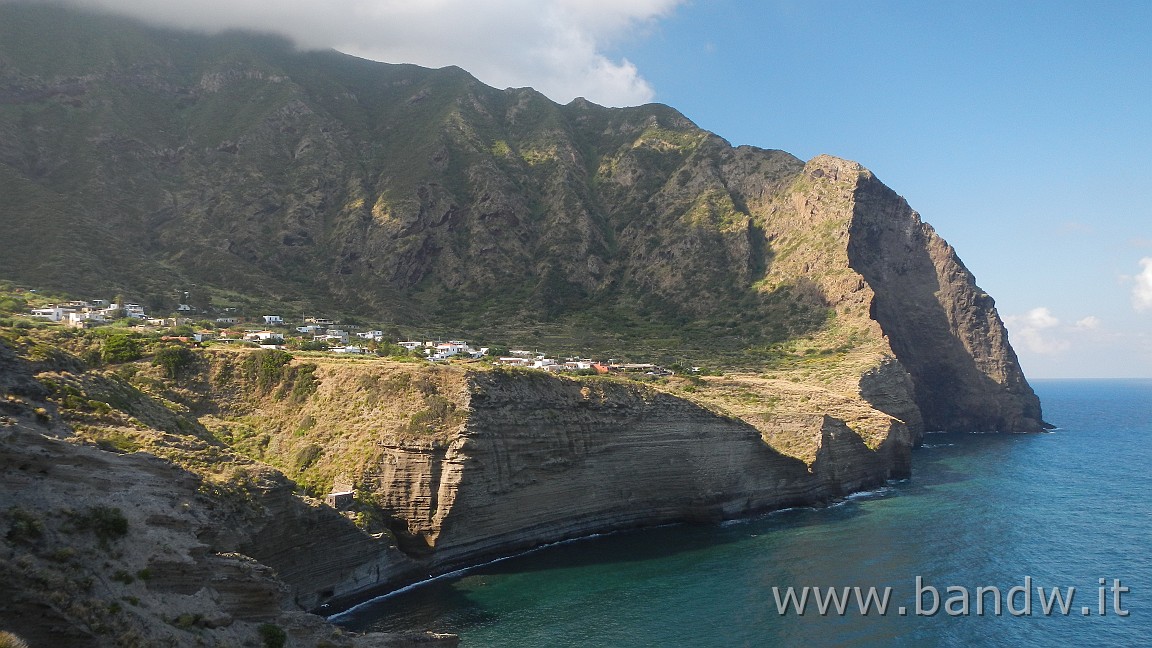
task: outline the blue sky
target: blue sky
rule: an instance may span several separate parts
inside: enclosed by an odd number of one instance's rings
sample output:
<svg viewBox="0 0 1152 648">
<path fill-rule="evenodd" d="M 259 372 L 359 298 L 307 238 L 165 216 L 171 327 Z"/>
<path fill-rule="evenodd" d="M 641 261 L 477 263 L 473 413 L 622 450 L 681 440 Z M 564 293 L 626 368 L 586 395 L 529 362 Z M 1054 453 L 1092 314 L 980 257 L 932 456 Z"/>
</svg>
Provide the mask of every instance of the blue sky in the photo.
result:
<svg viewBox="0 0 1152 648">
<path fill-rule="evenodd" d="M 1152 81 L 1152 1 L 976 1 L 616 0 L 279 0 L 273 13 L 264 0 L 62 0 L 134 15 L 147 21 L 209 31 L 238 27 L 283 33 L 305 48 L 333 48 L 375 60 L 431 66 L 459 65 L 495 87 L 530 86 L 563 103 L 579 95 L 609 106 L 662 101 L 733 143 L 781 149 L 805 159 L 824 153 L 859 161 L 900 194 L 955 247 L 982 287 L 995 298 L 1026 372 L 1030 377 L 1152 377 Z"/>
<path fill-rule="evenodd" d="M 782 149 L 806 159 L 823 152 L 859 161 L 900 194 L 949 241 L 997 303 L 1027 374 L 1033 377 L 1152 377 L 1152 296 L 1152 270 L 1140 281 L 1141 261 L 1152 254 L 1152 3 L 962 2 L 743 2 L 715 0 L 687 4 L 638 30 L 635 39 L 619 42 L 609 55 L 630 60 L 655 91 L 654 100 L 675 106 L 700 125 L 734 143 Z"/>
</svg>

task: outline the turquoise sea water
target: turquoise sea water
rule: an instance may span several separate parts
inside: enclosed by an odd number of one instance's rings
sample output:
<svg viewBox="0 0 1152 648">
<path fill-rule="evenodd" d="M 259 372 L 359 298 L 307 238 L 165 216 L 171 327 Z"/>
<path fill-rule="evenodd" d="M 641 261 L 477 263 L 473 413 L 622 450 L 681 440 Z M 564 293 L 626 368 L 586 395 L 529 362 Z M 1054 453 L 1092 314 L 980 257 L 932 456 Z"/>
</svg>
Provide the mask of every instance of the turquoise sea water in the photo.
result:
<svg viewBox="0 0 1152 648">
<path fill-rule="evenodd" d="M 716 526 L 677 525 L 562 544 L 465 572 L 368 603 L 333 620 L 357 630 L 434 630 L 460 633 L 463 646 L 766 646 L 1152 645 L 1152 381 L 1036 381 L 1046 418 L 1059 429 L 1043 436 L 931 434 L 914 456 L 914 478 L 824 509 L 798 509 Z M 820 615 L 811 599 L 805 615 L 780 614 L 771 588 L 831 587 L 891 588 L 888 613 L 862 615 L 854 596 L 843 614 Z M 1044 614 L 1036 589 L 1077 588 L 1068 614 Z M 1012 617 L 1007 607 L 1007 591 L 1024 583 L 1031 576 L 1032 614 Z M 917 579 L 939 591 L 940 607 L 936 615 L 917 614 Z M 976 587 L 999 587 L 1003 614 L 993 614 L 993 592 L 984 594 L 984 615 L 976 615 Z M 951 585 L 969 590 L 969 615 L 954 615 L 945 610 L 945 601 L 962 598 L 960 590 L 945 591 Z M 1115 593 L 1106 588 L 1104 614 L 1100 616 L 1100 578 L 1109 589 L 1120 579 L 1120 606 L 1129 616 L 1117 615 Z M 925 588 L 919 601 L 922 612 L 932 608 L 932 596 Z M 1017 592 L 1013 609 L 1020 611 L 1026 600 Z M 960 612 L 959 599 L 948 609 Z"/>
</svg>

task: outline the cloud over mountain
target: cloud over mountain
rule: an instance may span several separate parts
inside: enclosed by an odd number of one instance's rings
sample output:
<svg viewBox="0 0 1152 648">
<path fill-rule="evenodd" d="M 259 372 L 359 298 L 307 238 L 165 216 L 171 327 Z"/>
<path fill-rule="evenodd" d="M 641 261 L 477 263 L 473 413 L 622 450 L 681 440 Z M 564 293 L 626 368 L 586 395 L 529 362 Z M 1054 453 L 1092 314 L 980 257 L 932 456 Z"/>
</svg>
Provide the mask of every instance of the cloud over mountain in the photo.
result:
<svg viewBox="0 0 1152 648">
<path fill-rule="evenodd" d="M 531 86 L 557 101 L 566 102 L 578 96 L 610 106 L 636 105 L 650 101 L 655 91 L 628 59 L 614 59 L 605 52 L 611 44 L 641 32 L 655 21 L 672 13 L 683 0 L 474 0 L 326 0 L 281 0 L 273 4 L 251 0 L 190 0 L 174 3 L 145 0 L 65 0 L 68 4 L 130 15 L 157 24 L 215 32 L 227 29 L 246 29 L 281 33 L 305 48 L 334 48 L 353 55 L 393 63 L 413 63 L 430 67 L 457 65 L 476 75 L 483 82 L 498 87 Z"/>
</svg>

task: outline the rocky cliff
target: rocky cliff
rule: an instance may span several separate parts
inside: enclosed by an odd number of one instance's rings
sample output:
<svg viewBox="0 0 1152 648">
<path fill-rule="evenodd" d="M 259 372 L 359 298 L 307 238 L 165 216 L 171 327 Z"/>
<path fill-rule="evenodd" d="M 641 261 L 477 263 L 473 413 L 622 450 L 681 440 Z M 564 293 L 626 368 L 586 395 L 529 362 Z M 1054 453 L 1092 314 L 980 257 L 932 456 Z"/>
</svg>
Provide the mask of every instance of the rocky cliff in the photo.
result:
<svg viewBox="0 0 1152 648">
<path fill-rule="evenodd" d="M 994 306 L 953 251 L 901 198 L 857 163 L 824 156 L 805 162 L 781 151 L 730 145 L 664 105 L 609 110 L 579 99 L 563 107 L 528 89 L 496 91 L 455 68 L 436 70 L 371 63 L 331 52 L 298 52 L 279 39 L 232 33 L 213 37 L 157 30 L 129 21 L 38 4 L 0 3 L 0 210 L 8 244 L 1 278 L 78 293 L 125 294 L 155 310 L 171 310 L 185 294 L 202 316 L 229 309 L 325 312 L 419 333 L 430 329 L 574 353 L 707 365 L 714 375 L 645 379 L 565 378 L 479 367 L 221 350 L 197 351 L 177 376 L 149 362 L 161 342 L 143 340 L 143 360 L 105 362 L 103 334 L 21 326 L 0 339 L 0 386 L 8 416 L 0 461 L 37 468 L 4 488 L 6 573 L 22 585 L 5 615 L 48 609 L 37 629 L 63 623 L 85 637 L 130 636 L 231 641 L 274 621 L 307 638 L 332 630 L 289 613 L 495 555 L 584 534 L 676 521 L 715 520 L 800 503 L 821 503 L 911 472 L 911 450 L 925 430 L 1029 432 L 1043 429 L 1040 404 L 1025 380 Z M 88 508 L 114 503 L 136 535 L 74 542 L 68 501 L 84 497 Z M 93 584 L 66 601 L 33 593 L 65 577 L 50 563 L 74 543 Z M 356 490 L 355 503 L 342 515 L 315 501 L 339 482 Z M 135 541 L 133 553 L 104 559 L 105 547 Z M 51 539 L 43 548 L 19 538 L 36 528 Z M 147 596 L 159 607 L 126 610 L 122 602 Z M 139 485 L 131 492 L 102 492 L 119 483 Z M 53 513 L 29 519 L 29 506 Z"/>
<path fill-rule="evenodd" d="M 869 310 L 914 381 L 917 405 L 929 430 L 1033 432 L 1044 427 L 1039 400 L 1027 383 L 991 297 L 977 286 L 953 249 L 897 195 L 864 169 L 856 168 L 849 248 L 850 264 L 864 277 L 875 293 Z"/>
<path fill-rule="evenodd" d="M 679 521 L 727 519 L 765 510 L 830 501 L 849 493 L 909 474 L 912 433 L 899 421 L 888 418 L 888 434 L 872 449 L 845 422 L 826 413 L 812 418 L 810 432 L 820 437 L 818 452 L 811 463 L 776 451 L 751 424 L 664 392 L 610 380 L 566 380 L 539 373 L 497 371 L 472 374 L 468 420 L 454 435 L 435 445 L 397 444 L 386 449 L 383 472 L 369 482 L 382 504 L 404 523 L 396 532 L 414 552 L 434 555 L 438 563 L 449 564 L 593 533 Z"/>
<path fill-rule="evenodd" d="M 389 543 L 366 534 L 330 508 L 297 495 L 293 484 L 276 471 L 253 463 L 199 437 L 194 420 L 172 417 L 167 422 L 182 421 L 171 433 L 143 422 L 156 419 L 150 405 L 173 414 L 155 399 L 114 378 L 83 370 L 74 358 L 59 352 L 29 363 L 27 337 L 0 335 L 0 504 L 0 626 L 34 645 L 59 647 L 187 645 L 228 646 L 257 645 L 279 635 L 291 646 L 392 647 L 436 639 L 424 645 L 455 645 L 454 637 L 346 633 L 303 611 L 328 597 L 405 575 L 418 567 Z M 95 410 L 79 394 L 114 400 Z M 105 385 L 117 381 L 119 399 Z"/>
</svg>

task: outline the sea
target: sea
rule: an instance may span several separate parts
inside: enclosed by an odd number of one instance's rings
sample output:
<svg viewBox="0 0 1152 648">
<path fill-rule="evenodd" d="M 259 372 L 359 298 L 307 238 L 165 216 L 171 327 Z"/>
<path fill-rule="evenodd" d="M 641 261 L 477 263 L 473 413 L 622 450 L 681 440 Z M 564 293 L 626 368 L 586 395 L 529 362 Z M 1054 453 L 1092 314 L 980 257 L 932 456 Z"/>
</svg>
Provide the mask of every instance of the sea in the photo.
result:
<svg viewBox="0 0 1152 648">
<path fill-rule="evenodd" d="M 356 631 L 433 631 L 457 633 L 464 647 L 545 646 L 1027 646 L 1152 645 L 1152 380 L 1033 380 L 1053 432 L 1042 435 L 931 434 L 914 454 L 913 476 L 827 507 L 794 509 L 713 525 L 675 525 L 560 543 L 427 582 L 362 604 L 331 619 Z"/>
</svg>

